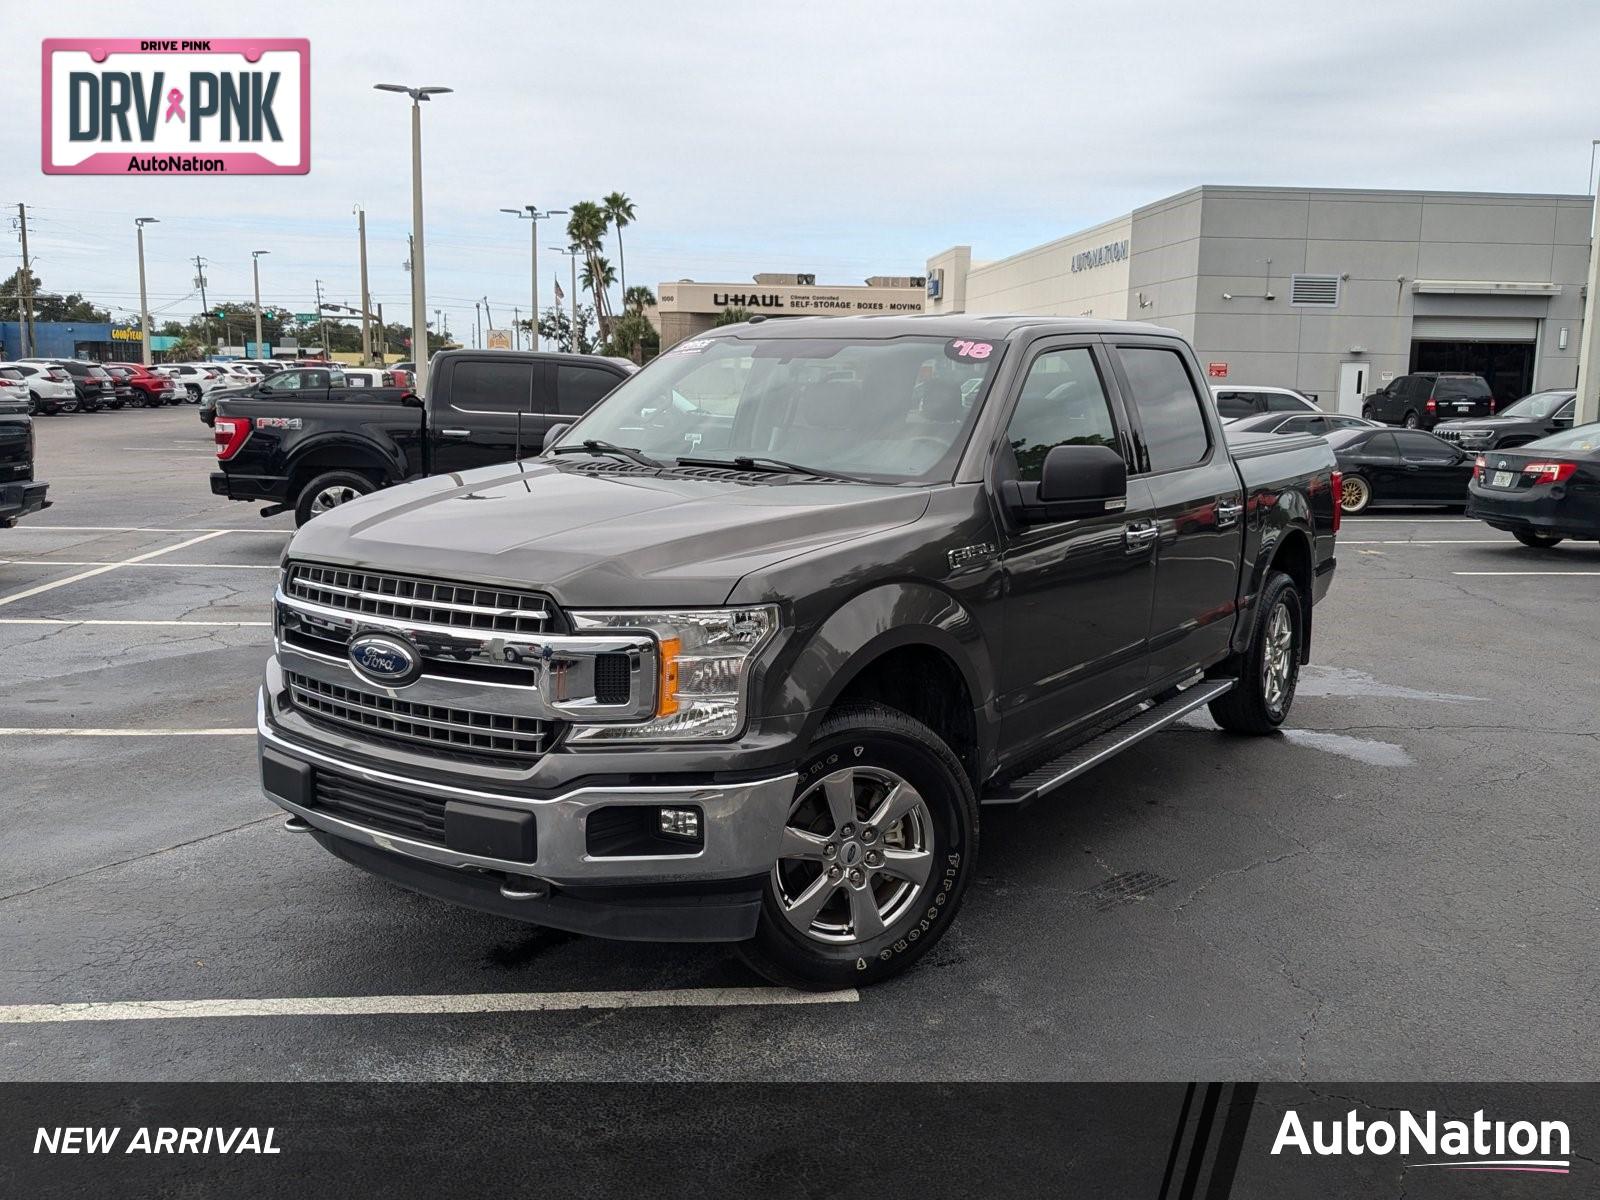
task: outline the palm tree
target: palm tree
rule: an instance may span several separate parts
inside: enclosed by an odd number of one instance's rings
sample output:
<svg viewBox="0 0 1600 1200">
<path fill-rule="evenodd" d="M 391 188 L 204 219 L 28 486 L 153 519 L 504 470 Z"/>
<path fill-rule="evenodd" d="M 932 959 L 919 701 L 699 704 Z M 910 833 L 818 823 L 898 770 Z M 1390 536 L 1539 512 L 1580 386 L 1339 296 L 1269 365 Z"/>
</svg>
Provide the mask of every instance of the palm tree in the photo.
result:
<svg viewBox="0 0 1600 1200">
<path fill-rule="evenodd" d="M 602 199 L 601 204 L 611 224 L 617 230 L 619 261 L 621 272 L 621 285 L 625 298 L 628 290 L 626 282 L 625 259 L 621 230 L 635 220 L 635 207 L 631 199 L 619 191 L 614 191 Z"/>
<path fill-rule="evenodd" d="M 617 282 L 617 275 L 605 258 L 596 257 L 583 267 L 580 273 L 580 283 L 594 294 L 602 294 Z"/>
<path fill-rule="evenodd" d="M 646 307 L 655 307 L 657 303 L 655 295 L 648 286 L 636 285 L 633 288 L 624 288 L 623 299 L 625 310 L 642 316 Z"/>
<path fill-rule="evenodd" d="M 586 282 L 602 279 L 606 273 L 596 268 L 603 245 L 603 239 L 610 222 L 610 216 L 601 206 L 591 201 L 580 201 L 572 204 L 567 229 L 571 243 L 584 253 L 587 263 L 584 274 Z M 599 289 L 591 288 L 595 303 L 595 310 L 602 338 L 606 335 L 610 313 L 609 300 L 602 284 Z"/>
</svg>

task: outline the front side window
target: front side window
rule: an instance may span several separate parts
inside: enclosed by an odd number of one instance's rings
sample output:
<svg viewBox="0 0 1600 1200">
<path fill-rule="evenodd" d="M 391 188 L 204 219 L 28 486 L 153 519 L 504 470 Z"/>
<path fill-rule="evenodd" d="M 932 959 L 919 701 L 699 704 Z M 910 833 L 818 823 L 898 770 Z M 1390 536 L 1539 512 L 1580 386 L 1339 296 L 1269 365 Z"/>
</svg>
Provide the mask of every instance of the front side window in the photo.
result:
<svg viewBox="0 0 1600 1200">
<path fill-rule="evenodd" d="M 1439 439 L 1425 433 L 1409 431 L 1397 431 L 1389 436 L 1394 438 L 1403 458 L 1418 460 L 1436 460 L 1455 458 L 1456 451 Z"/>
<path fill-rule="evenodd" d="M 298 390 L 302 388 L 302 373 L 298 371 L 285 371 L 276 375 L 265 385 L 268 390 L 275 392 L 285 392 Z"/>
<path fill-rule="evenodd" d="M 812 469 L 891 483 L 949 480 L 986 385 L 1006 348 L 1004 342 L 916 335 L 871 339 L 839 337 L 781 337 L 752 328 L 749 333 L 693 338 L 677 344 L 639 372 L 622 381 L 564 435 L 557 447 L 578 447 L 586 440 L 609 441 L 666 462 L 682 457 L 732 462 L 737 456 L 779 459 Z"/>
<path fill-rule="evenodd" d="M 450 407 L 458 411 L 485 413 L 507 413 L 536 411 L 533 401 L 534 367 L 530 362 L 459 361 L 453 366 L 449 381 Z"/>
<path fill-rule="evenodd" d="M 1307 401 L 1296 395 L 1285 393 L 1266 393 L 1266 409 L 1270 412 L 1303 412 L 1307 410 L 1308 405 Z"/>
<path fill-rule="evenodd" d="M 1103 445 L 1120 452 L 1115 422 L 1091 351 L 1083 347 L 1044 351 L 1032 363 L 1006 432 L 1013 469 L 1002 468 L 1002 475 L 1023 482 L 1040 482 L 1045 458 L 1052 448 L 1063 445 Z"/>
<path fill-rule="evenodd" d="M 1209 448 L 1209 436 L 1196 393 L 1180 354 L 1172 350 L 1141 347 L 1121 347 L 1118 351 L 1128 378 L 1134 406 L 1138 413 L 1153 472 L 1160 472 L 1196 465 L 1207 456 Z"/>
<path fill-rule="evenodd" d="M 1257 410 L 1251 394 L 1234 391 L 1216 393 L 1216 404 L 1219 415 L 1224 418 L 1239 418 L 1253 414 Z"/>
</svg>

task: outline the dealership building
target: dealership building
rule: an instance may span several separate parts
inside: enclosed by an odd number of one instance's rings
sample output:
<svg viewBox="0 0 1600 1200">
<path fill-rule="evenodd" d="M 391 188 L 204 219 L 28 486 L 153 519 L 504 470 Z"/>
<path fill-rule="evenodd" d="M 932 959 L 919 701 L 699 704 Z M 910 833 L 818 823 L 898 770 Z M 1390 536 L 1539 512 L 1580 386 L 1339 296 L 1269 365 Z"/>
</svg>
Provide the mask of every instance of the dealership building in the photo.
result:
<svg viewBox="0 0 1600 1200">
<path fill-rule="evenodd" d="M 1098 225 L 996 261 L 974 262 L 970 245 L 955 246 L 927 259 L 927 312 L 1026 313 L 1149 321 L 1176 329 L 1193 342 L 1214 383 L 1291 386 L 1314 396 L 1326 408 L 1359 413 L 1361 396 L 1412 370 L 1467 371 L 1485 376 L 1502 402 L 1539 388 L 1572 388 L 1576 383 L 1593 202 L 1590 196 L 1206 186 L 1170 196 Z"/>
<path fill-rule="evenodd" d="M 688 337 L 708 331 L 725 310 L 740 309 L 768 318 L 812 316 L 913 314 L 926 310 L 926 280 L 921 276 L 872 276 L 861 285 L 817 285 L 814 274 L 755 274 L 752 283 L 701 283 L 690 279 L 658 284 L 656 308 L 648 311 L 660 334 L 662 350 Z"/>
</svg>

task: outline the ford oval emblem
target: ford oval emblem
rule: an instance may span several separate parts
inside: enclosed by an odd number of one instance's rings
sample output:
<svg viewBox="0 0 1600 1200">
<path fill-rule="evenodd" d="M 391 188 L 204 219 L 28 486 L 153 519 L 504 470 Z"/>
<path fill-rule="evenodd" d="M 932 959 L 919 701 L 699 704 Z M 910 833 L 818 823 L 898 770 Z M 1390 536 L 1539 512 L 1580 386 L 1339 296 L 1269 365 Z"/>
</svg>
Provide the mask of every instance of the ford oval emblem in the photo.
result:
<svg viewBox="0 0 1600 1200">
<path fill-rule="evenodd" d="M 415 646 L 396 636 L 377 634 L 361 634 L 352 639 L 348 645 L 347 655 L 357 674 L 383 687 L 403 687 L 415 681 L 422 674 L 422 659 Z"/>
</svg>

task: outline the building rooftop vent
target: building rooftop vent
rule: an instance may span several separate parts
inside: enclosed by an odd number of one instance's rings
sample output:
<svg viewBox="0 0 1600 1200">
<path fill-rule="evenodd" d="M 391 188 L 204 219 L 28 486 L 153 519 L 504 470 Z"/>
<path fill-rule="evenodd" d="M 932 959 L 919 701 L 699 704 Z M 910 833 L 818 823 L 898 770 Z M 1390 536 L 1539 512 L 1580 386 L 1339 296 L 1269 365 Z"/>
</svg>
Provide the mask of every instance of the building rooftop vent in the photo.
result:
<svg viewBox="0 0 1600 1200">
<path fill-rule="evenodd" d="M 1340 277 L 1336 275 L 1316 275 L 1296 274 L 1291 277 L 1290 305 L 1317 307 L 1337 307 L 1339 301 Z"/>
</svg>

